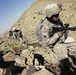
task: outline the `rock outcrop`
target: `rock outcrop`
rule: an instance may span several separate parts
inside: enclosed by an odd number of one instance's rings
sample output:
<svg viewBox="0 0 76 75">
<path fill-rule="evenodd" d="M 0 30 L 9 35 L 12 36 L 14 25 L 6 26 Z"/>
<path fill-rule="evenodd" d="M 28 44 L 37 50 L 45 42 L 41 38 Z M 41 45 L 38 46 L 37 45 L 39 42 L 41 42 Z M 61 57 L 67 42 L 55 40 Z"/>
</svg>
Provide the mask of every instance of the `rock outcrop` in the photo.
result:
<svg viewBox="0 0 76 75">
<path fill-rule="evenodd" d="M 39 42 L 38 41 L 35 34 L 35 28 L 37 23 L 41 20 L 45 18 L 45 16 L 44 9 L 46 5 L 54 2 L 57 3 L 62 3 L 63 7 L 63 9 L 61 13 L 60 12 L 60 16 L 62 19 L 63 23 L 69 23 L 71 27 L 72 26 L 75 26 L 76 22 L 75 20 L 76 16 L 76 0 L 38 0 L 32 4 L 30 8 L 25 11 L 18 20 L 11 28 L 3 37 L 0 37 L 0 69 L 0 75 L 76 75 L 76 49 L 75 51 L 69 50 L 66 49 L 66 47 L 60 45 L 56 45 L 56 47 L 54 49 L 46 47 L 47 46 L 43 45 Z M 75 39 L 76 42 L 76 34 L 75 30 L 74 32 L 69 32 L 69 35 Z M 10 31 L 14 28 L 15 28 L 19 30 L 19 32 L 18 32 Z M 60 47 L 64 49 L 63 50 L 59 49 L 59 46 L 62 46 Z M 14 37 L 13 35 L 14 33 Z M 65 52 L 64 50 L 65 49 Z"/>
</svg>

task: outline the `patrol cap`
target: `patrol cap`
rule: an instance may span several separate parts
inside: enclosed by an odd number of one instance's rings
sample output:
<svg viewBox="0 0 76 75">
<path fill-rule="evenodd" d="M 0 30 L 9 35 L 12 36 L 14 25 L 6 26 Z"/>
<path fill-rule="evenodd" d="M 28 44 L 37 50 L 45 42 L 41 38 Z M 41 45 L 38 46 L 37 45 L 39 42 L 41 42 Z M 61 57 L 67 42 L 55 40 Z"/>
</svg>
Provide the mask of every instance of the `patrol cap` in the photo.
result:
<svg viewBox="0 0 76 75">
<path fill-rule="evenodd" d="M 58 3 L 59 4 L 53 3 L 52 4 L 48 4 L 45 8 L 45 11 L 46 17 L 51 17 L 53 15 L 59 14 L 62 9 L 62 4 Z"/>
</svg>

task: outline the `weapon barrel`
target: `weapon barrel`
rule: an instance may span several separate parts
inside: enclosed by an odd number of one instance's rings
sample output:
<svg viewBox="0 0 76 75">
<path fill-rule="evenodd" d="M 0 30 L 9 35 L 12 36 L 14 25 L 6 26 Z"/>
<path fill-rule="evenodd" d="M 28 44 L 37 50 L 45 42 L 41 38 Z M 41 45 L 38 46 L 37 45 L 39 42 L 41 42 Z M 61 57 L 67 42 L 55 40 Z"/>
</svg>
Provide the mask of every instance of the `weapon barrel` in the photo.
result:
<svg viewBox="0 0 76 75">
<path fill-rule="evenodd" d="M 75 31 L 76 30 L 76 26 L 74 27 L 68 27 L 67 30 Z"/>
</svg>

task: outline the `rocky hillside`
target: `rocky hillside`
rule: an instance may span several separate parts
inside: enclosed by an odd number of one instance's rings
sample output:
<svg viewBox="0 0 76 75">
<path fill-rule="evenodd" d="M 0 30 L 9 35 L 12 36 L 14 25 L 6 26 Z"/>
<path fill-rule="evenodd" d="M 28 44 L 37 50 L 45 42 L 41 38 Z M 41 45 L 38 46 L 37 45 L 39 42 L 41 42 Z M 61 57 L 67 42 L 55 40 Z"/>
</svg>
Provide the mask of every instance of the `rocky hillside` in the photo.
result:
<svg viewBox="0 0 76 75">
<path fill-rule="evenodd" d="M 22 30 L 23 35 L 25 36 L 28 41 L 35 41 L 35 27 L 38 22 L 45 17 L 44 10 L 45 6 L 48 4 L 53 3 L 51 2 L 58 3 L 62 3 L 63 5 L 63 9 L 61 13 L 60 14 L 61 20 L 62 18 L 63 23 L 69 23 L 71 27 L 72 26 L 75 26 L 76 24 L 76 0 L 38 0 L 32 4 L 31 7 L 26 10 L 21 16 L 18 20 L 12 27 L 12 28 L 15 27 Z M 71 33 L 73 38 L 75 35 L 72 31 Z"/>
<path fill-rule="evenodd" d="M 63 7 L 63 9 L 60 14 L 60 18 L 62 19 L 63 23 L 69 23 L 71 27 L 72 26 L 76 26 L 75 23 L 76 25 L 76 0 L 38 0 L 35 2 L 24 12 L 23 13 L 16 23 L 13 25 L 12 26 L 9 31 L 12 33 L 10 30 L 12 30 L 14 28 L 19 29 L 15 31 L 17 32 L 15 33 L 13 32 L 15 36 L 16 33 L 16 37 L 11 37 L 9 37 L 9 32 L 7 32 L 4 36 L 0 37 L 0 57 L 1 55 L 0 62 L 3 64 L 1 65 L 0 66 L 0 75 L 5 75 L 2 73 L 5 73 L 7 75 L 39 75 L 76 75 L 76 64 L 75 51 L 68 51 L 64 46 L 58 45 L 62 47 L 62 52 L 61 49 L 57 47 L 54 49 L 56 53 L 56 54 L 50 49 L 49 48 L 45 46 L 40 44 L 41 43 L 36 43 L 38 42 L 36 38 L 35 31 L 36 24 L 41 20 L 45 18 L 45 14 L 44 9 L 45 8 L 47 4 L 54 3 L 62 3 Z M 73 37 L 75 40 L 76 42 L 76 31 L 70 31 L 69 34 L 69 36 Z M 19 33 L 22 38 L 17 37 L 19 35 Z M 9 70 L 10 73 L 12 70 L 12 74 L 7 72 Z M 69 58 L 67 58 L 65 60 L 65 56 Z M 63 50 L 66 49 L 67 51 Z M 11 33 L 10 36 L 12 35 Z M 55 64 L 56 63 L 58 64 Z M 33 65 L 35 66 L 32 66 Z"/>
</svg>

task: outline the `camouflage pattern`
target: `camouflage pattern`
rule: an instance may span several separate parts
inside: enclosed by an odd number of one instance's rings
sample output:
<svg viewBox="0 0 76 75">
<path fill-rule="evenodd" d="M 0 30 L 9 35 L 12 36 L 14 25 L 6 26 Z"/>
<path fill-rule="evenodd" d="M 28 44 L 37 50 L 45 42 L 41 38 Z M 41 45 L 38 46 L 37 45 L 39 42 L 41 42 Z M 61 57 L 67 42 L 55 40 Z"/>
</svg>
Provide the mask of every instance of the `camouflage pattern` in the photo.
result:
<svg viewBox="0 0 76 75">
<path fill-rule="evenodd" d="M 45 11 L 46 17 L 44 20 L 40 21 L 40 22 L 37 26 L 36 30 L 36 34 L 39 40 L 43 42 L 42 43 L 47 45 L 48 47 L 50 45 L 51 47 L 54 43 L 55 45 L 55 43 L 60 37 L 56 32 L 51 38 L 50 35 L 52 31 L 54 26 L 57 25 L 63 25 L 63 24 L 60 20 L 59 18 L 58 21 L 55 23 L 49 22 L 51 21 L 47 19 L 53 15 L 59 14 L 62 9 L 62 4 L 51 3 L 53 4 L 49 4 L 45 7 Z"/>
<path fill-rule="evenodd" d="M 61 10 L 61 7 L 58 7 L 61 5 L 55 4 L 51 4 L 53 5 L 48 5 L 45 9 L 46 14 L 46 18 L 44 20 L 40 21 L 41 22 L 37 25 L 36 29 L 36 33 L 37 37 L 39 40 L 40 42 L 41 40 L 41 43 L 49 47 L 53 47 L 53 51 L 57 57 L 58 61 L 68 58 L 68 53 L 71 52 L 69 53 L 74 52 L 74 56 L 76 57 L 76 44 L 72 38 L 71 40 L 67 38 L 68 36 L 68 31 L 62 32 L 62 36 L 60 37 L 57 32 L 55 33 L 51 36 L 50 35 L 53 29 L 53 27 L 57 25 L 58 26 L 63 26 L 63 24 L 61 20 L 59 18 L 57 22 L 54 21 L 53 23 L 51 20 L 48 19 L 53 15 L 59 14 Z M 69 40 L 74 42 L 70 43 L 72 42 L 69 42 Z"/>
<path fill-rule="evenodd" d="M 53 36 L 49 37 L 51 36 L 49 36 L 51 32 L 52 31 L 54 26 L 57 25 L 62 25 L 64 24 L 60 21 L 62 20 L 57 20 L 59 21 L 55 24 L 50 22 L 46 19 L 45 19 L 42 21 L 37 25 L 36 32 L 38 38 L 42 43 L 48 45 L 46 46 L 52 45 L 60 38 L 56 32 Z"/>
<path fill-rule="evenodd" d="M 48 4 L 45 8 L 45 13 L 47 17 L 51 17 L 53 15 L 59 14 L 62 9 L 62 4 L 58 3 L 59 4 L 53 3 L 52 4 Z"/>
</svg>

